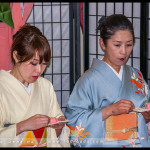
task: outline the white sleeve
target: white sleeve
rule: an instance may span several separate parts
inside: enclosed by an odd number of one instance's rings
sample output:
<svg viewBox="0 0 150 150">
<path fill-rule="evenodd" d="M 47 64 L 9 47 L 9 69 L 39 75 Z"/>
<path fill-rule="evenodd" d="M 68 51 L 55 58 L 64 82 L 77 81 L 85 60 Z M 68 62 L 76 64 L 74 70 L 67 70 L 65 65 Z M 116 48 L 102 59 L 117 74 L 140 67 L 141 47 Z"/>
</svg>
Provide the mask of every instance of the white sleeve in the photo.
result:
<svg viewBox="0 0 150 150">
<path fill-rule="evenodd" d="M 68 127 L 65 125 L 59 137 L 57 137 L 55 129 L 48 127 L 47 132 L 48 130 L 47 137 L 47 146 L 50 147 L 70 147 L 69 139 L 70 131 L 69 127 Z M 63 114 L 59 105 L 57 101 L 57 98 L 53 87 L 51 83 L 50 85 L 50 98 L 51 102 L 50 105 L 50 109 L 49 116 L 51 117 L 55 117 L 57 118 L 63 115 Z"/>
</svg>

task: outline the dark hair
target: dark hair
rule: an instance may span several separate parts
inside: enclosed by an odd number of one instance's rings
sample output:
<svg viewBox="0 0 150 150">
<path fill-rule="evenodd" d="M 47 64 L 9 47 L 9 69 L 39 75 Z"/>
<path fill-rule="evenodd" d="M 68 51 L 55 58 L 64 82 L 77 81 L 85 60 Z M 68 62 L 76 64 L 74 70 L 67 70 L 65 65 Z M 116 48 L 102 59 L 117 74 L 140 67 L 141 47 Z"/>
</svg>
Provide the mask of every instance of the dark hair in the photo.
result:
<svg viewBox="0 0 150 150">
<path fill-rule="evenodd" d="M 132 24 L 128 18 L 122 14 L 115 14 L 111 15 L 105 18 L 106 17 L 101 17 L 103 18 L 99 20 L 99 27 L 98 25 L 97 29 L 100 29 L 100 37 L 102 38 L 105 45 L 107 44 L 107 40 L 111 38 L 111 36 L 115 34 L 116 32 L 116 31 L 120 30 L 124 30 L 128 29 L 131 33 L 133 37 L 133 43 L 135 43 L 134 29 Z"/>
<path fill-rule="evenodd" d="M 19 30 L 15 36 L 15 37 L 13 41 L 11 49 L 11 57 L 14 64 L 15 64 L 15 61 L 13 57 L 13 51 L 17 51 L 17 57 L 19 60 L 19 62 L 23 62 L 27 61 L 33 57 L 37 51 L 39 51 L 38 52 L 40 59 L 40 63 L 44 60 L 45 62 L 49 62 L 50 60 L 51 55 L 50 46 L 48 40 L 46 38 L 37 27 L 33 26 L 29 24 L 24 24 Z"/>
</svg>

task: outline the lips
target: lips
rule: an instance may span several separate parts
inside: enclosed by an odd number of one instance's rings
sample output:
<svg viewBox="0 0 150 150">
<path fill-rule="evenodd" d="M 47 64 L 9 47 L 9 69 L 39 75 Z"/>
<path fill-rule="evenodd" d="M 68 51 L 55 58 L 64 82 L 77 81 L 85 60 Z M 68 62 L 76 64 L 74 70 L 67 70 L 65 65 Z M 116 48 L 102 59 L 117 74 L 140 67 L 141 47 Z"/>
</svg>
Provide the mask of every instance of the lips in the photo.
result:
<svg viewBox="0 0 150 150">
<path fill-rule="evenodd" d="M 126 60 L 124 58 L 120 58 L 121 62 L 122 61 Z"/>
<path fill-rule="evenodd" d="M 39 77 L 37 76 L 31 76 L 35 79 L 37 79 Z"/>
</svg>

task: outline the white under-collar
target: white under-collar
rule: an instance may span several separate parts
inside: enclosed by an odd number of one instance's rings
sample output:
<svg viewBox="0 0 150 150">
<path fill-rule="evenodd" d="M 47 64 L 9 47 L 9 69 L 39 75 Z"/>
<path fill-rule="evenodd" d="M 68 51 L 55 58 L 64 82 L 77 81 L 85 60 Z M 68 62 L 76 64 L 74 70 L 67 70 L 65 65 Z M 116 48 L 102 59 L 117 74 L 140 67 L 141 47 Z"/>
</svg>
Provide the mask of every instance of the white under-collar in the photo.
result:
<svg viewBox="0 0 150 150">
<path fill-rule="evenodd" d="M 112 70 L 117 76 L 122 82 L 123 67 L 123 64 L 121 67 L 119 73 L 113 68 L 108 64 L 105 62 Z"/>
<path fill-rule="evenodd" d="M 25 89 L 28 93 L 29 95 L 31 92 L 31 84 L 30 82 L 27 88 L 22 82 L 21 82 L 17 79 Z M 12 70 L 7 71 L 10 73 L 11 71 Z"/>
<path fill-rule="evenodd" d="M 31 92 L 31 84 L 30 82 L 27 88 L 23 83 L 18 80 L 22 85 L 28 93 L 29 95 Z"/>
</svg>

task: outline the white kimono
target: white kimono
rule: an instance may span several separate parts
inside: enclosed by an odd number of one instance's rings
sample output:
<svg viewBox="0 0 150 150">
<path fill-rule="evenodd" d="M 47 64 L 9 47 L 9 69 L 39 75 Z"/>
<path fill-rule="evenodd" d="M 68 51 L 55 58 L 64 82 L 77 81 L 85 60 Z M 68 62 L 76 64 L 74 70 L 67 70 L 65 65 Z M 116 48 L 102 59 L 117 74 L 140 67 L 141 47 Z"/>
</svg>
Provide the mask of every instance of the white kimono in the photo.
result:
<svg viewBox="0 0 150 150">
<path fill-rule="evenodd" d="M 17 79 L 8 72 L 1 69 L 0 74 L 0 147 L 19 147 L 26 136 L 27 138 L 27 132 L 33 132 L 31 131 L 26 131 L 16 136 L 16 123 L 23 121 L 36 114 L 40 114 L 47 115 L 51 117 L 56 117 L 56 118 L 64 114 L 62 112 L 57 101 L 56 95 L 53 88 L 52 84 L 46 79 L 41 77 L 38 78 L 36 82 L 32 83 L 31 92 L 29 95 L 28 92 L 27 92 Z M 47 147 L 69 147 L 70 145 L 68 141 L 69 134 L 70 132 L 69 127 L 65 126 L 62 131 L 61 135 L 57 138 L 56 134 L 55 129 L 49 127 L 45 128 L 47 132 L 46 135 L 47 133 L 46 143 Z M 9 126 L 4 128 L 4 124 L 12 124 Z M 35 147 L 37 146 L 36 144 Z"/>
</svg>

